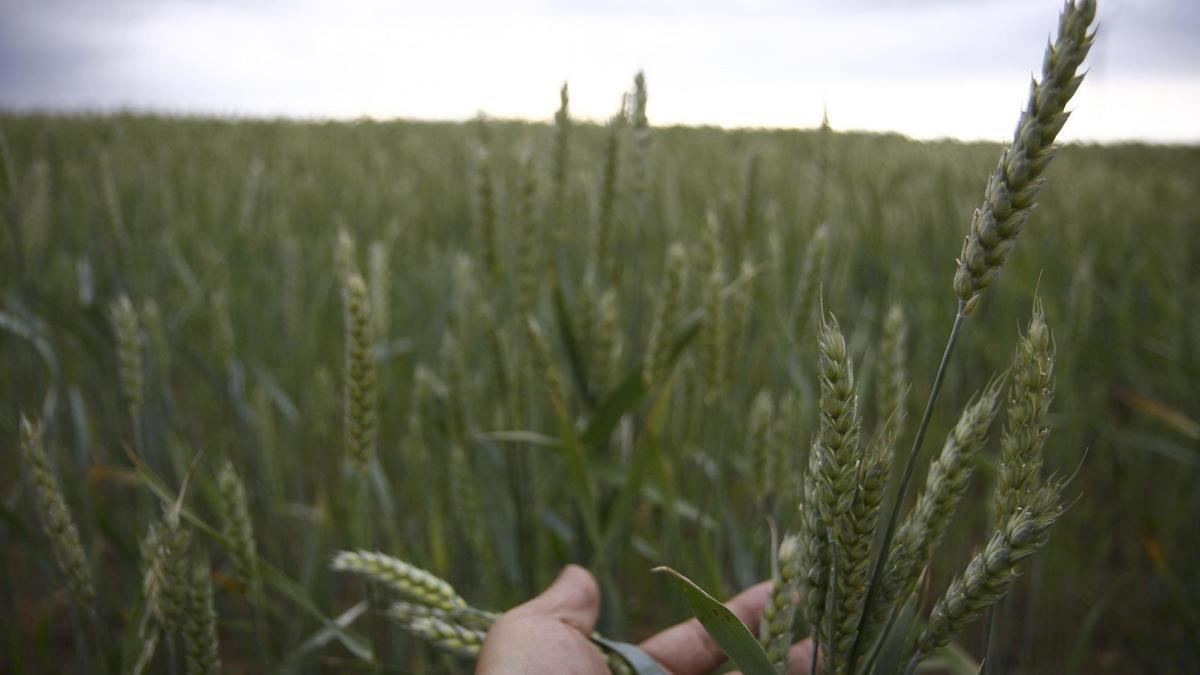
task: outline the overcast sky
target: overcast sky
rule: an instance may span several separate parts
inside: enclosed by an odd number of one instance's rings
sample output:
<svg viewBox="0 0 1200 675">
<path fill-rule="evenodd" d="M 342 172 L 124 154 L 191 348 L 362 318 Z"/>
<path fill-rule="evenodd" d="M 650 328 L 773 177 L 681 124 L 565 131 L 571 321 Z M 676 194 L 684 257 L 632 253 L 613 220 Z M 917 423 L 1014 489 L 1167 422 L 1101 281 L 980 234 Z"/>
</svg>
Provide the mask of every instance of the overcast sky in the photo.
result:
<svg viewBox="0 0 1200 675">
<path fill-rule="evenodd" d="M 550 118 L 561 82 L 570 81 L 573 114 L 596 120 L 610 116 L 637 69 L 645 69 L 650 93 L 649 114 L 652 124 L 810 127 L 819 123 L 825 106 L 835 129 L 895 130 L 913 136 L 1000 140 L 1008 139 L 1062 5 L 1058 0 L 845 0 L 739 1 L 559 0 L 406 2 L 402 0 L 0 0 L 0 108 L 13 109 L 93 110 L 121 108 L 188 113 L 351 118 L 361 116 L 466 120 L 481 111 L 496 117 Z M 1093 140 L 1135 139 L 1200 142 L 1200 0 L 1100 0 L 1100 35 L 1065 138 Z"/>
</svg>

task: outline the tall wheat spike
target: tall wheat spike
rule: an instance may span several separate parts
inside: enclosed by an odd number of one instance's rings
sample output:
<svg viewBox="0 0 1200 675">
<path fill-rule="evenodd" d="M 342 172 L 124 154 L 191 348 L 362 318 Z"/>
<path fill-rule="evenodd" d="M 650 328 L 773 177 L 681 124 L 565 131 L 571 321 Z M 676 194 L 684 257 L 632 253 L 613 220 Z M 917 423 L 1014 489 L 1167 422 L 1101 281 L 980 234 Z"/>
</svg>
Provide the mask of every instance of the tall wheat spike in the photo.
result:
<svg viewBox="0 0 1200 675">
<path fill-rule="evenodd" d="M 1088 31 L 1096 15 L 1096 3 L 1092 0 L 1071 1 L 1066 4 L 1060 16 L 1057 39 L 1046 47 L 1041 81 L 1032 80 L 1027 104 L 1018 121 L 1011 146 L 1001 154 L 997 168 L 988 182 L 983 203 L 976 211 L 954 276 L 954 288 L 967 314 L 977 305 L 979 294 L 994 281 L 1015 245 L 1017 238 L 1031 214 L 1044 181 L 1043 174 L 1056 153 L 1053 142 L 1071 114 L 1064 109 L 1082 82 L 1084 76 L 1076 72 L 1093 44 L 1095 34 Z"/>
<path fill-rule="evenodd" d="M 375 452 L 377 433 L 377 367 L 373 350 L 372 322 L 366 286 L 361 276 L 353 274 L 346 279 L 344 289 L 345 363 L 344 386 L 344 428 L 346 448 L 353 466 L 364 474 Z"/>
<path fill-rule="evenodd" d="M 1026 334 L 1020 337 L 1011 370 L 1012 383 L 1006 423 L 1000 442 L 1000 469 L 994 496 L 994 520 L 997 526 L 1005 524 L 1039 487 L 1038 481 L 1043 461 L 1042 450 L 1049 433 L 1045 420 L 1054 394 L 1053 378 L 1055 354 L 1053 339 L 1046 323 L 1040 301 L 1037 301 Z"/>
</svg>

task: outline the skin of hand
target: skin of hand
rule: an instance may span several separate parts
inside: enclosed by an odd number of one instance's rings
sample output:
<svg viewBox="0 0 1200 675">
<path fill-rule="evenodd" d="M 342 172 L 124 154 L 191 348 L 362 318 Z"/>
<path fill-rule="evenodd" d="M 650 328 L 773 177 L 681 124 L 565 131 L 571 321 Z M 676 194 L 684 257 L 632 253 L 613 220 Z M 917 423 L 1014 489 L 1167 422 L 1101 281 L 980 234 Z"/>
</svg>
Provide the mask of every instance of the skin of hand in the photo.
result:
<svg viewBox="0 0 1200 675">
<path fill-rule="evenodd" d="M 598 587 L 590 572 L 572 564 L 542 594 L 502 615 L 489 630 L 477 664 L 476 675 L 609 675 L 602 652 L 586 637 L 592 632 L 599 613 L 600 596 Z M 672 675 L 705 675 L 725 661 L 725 655 L 696 619 L 674 625 L 642 642 L 640 647 Z M 726 604 L 754 632 L 770 591 L 770 582 L 763 582 L 745 590 Z M 812 643 L 806 640 L 790 648 L 789 659 L 793 675 L 807 675 Z"/>
</svg>

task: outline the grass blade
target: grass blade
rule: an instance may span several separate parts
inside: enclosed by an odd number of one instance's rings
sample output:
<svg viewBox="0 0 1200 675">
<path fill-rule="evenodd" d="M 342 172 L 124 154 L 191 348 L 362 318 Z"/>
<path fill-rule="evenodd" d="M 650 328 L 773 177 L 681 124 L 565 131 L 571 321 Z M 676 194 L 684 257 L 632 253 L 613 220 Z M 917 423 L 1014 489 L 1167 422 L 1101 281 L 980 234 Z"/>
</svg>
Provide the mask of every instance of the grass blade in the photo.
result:
<svg viewBox="0 0 1200 675">
<path fill-rule="evenodd" d="M 671 568 L 663 566 L 652 571 L 666 573 L 678 583 L 695 615 L 706 630 L 745 675 L 775 675 L 775 670 L 762 647 L 743 622 L 730 610 L 686 577 Z"/>
</svg>

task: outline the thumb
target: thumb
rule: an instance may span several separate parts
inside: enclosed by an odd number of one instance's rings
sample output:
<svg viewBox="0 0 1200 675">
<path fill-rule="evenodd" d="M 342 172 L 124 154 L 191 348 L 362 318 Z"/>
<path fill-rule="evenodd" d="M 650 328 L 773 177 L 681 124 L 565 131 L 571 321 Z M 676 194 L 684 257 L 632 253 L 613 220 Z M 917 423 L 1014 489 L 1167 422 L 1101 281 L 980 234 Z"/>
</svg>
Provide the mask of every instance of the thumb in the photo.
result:
<svg viewBox="0 0 1200 675">
<path fill-rule="evenodd" d="M 576 565 L 568 565 L 551 585 L 541 594 L 513 610 L 511 614 L 549 616 L 557 619 L 586 635 L 592 631 L 598 617 L 600 601 L 599 590 L 594 577 L 585 569 Z"/>
</svg>

